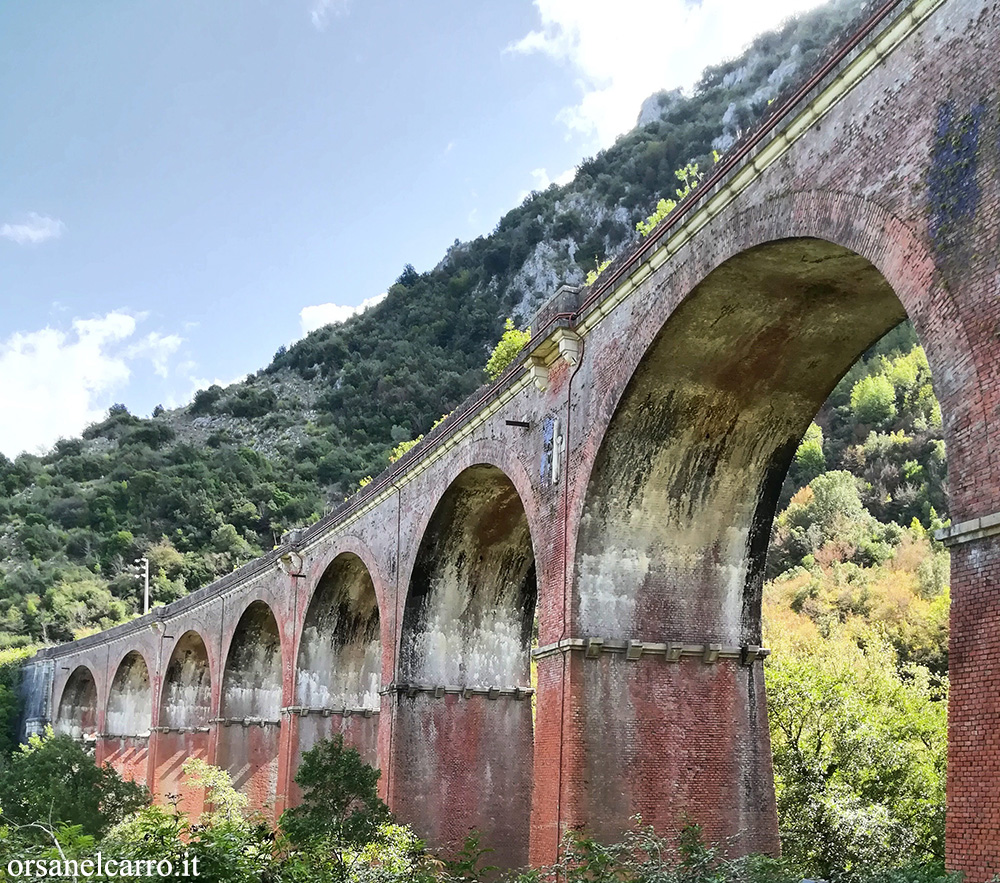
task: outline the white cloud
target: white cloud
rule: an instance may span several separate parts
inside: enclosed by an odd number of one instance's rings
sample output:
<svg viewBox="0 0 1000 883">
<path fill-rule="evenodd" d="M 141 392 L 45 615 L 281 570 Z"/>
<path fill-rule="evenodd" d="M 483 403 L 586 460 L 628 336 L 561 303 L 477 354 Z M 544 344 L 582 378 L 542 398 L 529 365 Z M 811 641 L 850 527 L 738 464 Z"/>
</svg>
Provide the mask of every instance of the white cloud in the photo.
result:
<svg viewBox="0 0 1000 883">
<path fill-rule="evenodd" d="M 346 15 L 349 11 L 351 0 L 314 0 L 310 10 L 310 17 L 313 27 L 320 31 L 326 30 L 330 16 L 339 17 Z"/>
<path fill-rule="evenodd" d="M 66 225 L 60 220 L 32 212 L 27 215 L 27 219 L 21 223 L 4 223 L 0 228 L 0 237 L 7 239 L 19 245 L 37 245 L 50 239 L 59 238 L 66 229 Z"/>
<path fill-rule="evenodd" d="M 118 310 L 97 318 L 72 320 L 69 331 L 51 327 L 29 332 L 16 332 L 0 342 L 0 449 L 9 456 L 50 447 L 58 438 L 76 435 L 88 424 L 102 418 L 111 399 L 129 382 L 131 375 L 130 362 L 138 358 L 150 358 L 157 373 L 166 372 L 166 358 L 181 344 L 178 337 L 153 333 L 129 345 L 136 330 L 138 317 Z"/>
<path fill-rule="evenodd" d="M 534 180 L 534 184 L 530 189 L 521 191 L 518 196 L 516 201 L 520 203 L 533 191 L 543 191 L 548 188 L 551 184 L 564 185 L 569 183 L 573 179 L 575 172 L 574 168 L 568 169 L 558 175 L 554 178 L 550 178 L 545 168 L 537 168 L 531 171 L 531 176 Z"/>
<path fill-rule="evenodd" d="M 380 303 L 385 297 L 387 293 L 383 293 L 367 299 L 357 306 L 340 305 L 332 303 L 327 303 L 303 307 L 300 313 L 301 332 L 303 336 L 312 331 L 331 323 L 340 323 Z"/>
<path fill-rule="evenodd" d="M 155 374 L 166 379 L 169 375 L 169 364 L 170 358 L 180 347 L 183 342 L 182 338 L 174 334 L 162 334 L 158 332 L 151 332 L 139 341 L 129 347 L 127 351 L 128 358 L 147 358 L 151 361 Z"/>
<path fill-rule="evenodd" d="M 791 15 L 817 5 L 820 0 L 771 0 L 763 4 L 734 0 L 620 0 L 612 14 L 604 0 L 534 0 L 541 19 L 540 27 L 507 47 L 507 51 L 524 54 L 540 52 L 569 65 L 577 74 L 582 95 L 579 103 L 563 109 L 558 117 L 571 131 L 583 135 L 596 147 L 604 147 L 634 126 L 643 99 L 662 88 L 692 87 L 706 66 L 737 55 L 756 34 L 772 28 Z"/>
</svg>

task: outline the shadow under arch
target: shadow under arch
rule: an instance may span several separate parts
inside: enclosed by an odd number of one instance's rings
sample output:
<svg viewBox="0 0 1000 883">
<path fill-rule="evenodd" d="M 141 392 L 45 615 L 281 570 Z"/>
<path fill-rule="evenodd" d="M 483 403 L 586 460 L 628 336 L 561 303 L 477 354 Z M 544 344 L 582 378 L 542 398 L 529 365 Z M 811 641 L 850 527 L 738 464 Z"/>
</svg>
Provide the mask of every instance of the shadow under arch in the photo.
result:
<svg viewBox="0 0 1000 883">
<path fill-rule="evenodd" d="M 616 838 L 634 813 L 663 830 L 675 830 L 682 813 L 703 824 L 707 836 L 745 852 L 777 850 L 777 832 L 762 667 L 740 650 L 761 644 L 761 595 L 770 530 L 783 480 L 803 433 L 839 379 L 866 349 L 907 316 L 899 297 L 873 263 L 850 249 L 821 239 L 804 237 L 771 241 L 740 252 L 713 269 L 668 316 L 631 376 L 604 434 L 589 477 L 575 544 L 573 610 L 576 633 L 612 639 L 722 647 L 721 657 L 711 666 L 692 654 L 675 664 L 643 656 L 638 666 L 608 654 L 585 669 L 586 697 L 581 703 L 584 774 L 590 784 L 576 810 L 596 835 Z M 607 699 L 622 695 L 615 718 L 604 716 Z"/>
<path fill-rule="evenodd" d="M 232 635 L 226 659 L 222 682 L 218 744 L 218 764 L 230 773 L 236 787 L 247 793 L 254 808 L 261 809 L 274 806 L 277 790 L 282 694 L 282 656 L 280 636 L 276 619 L 270 607 L 264 601 L 256 600 L 249 604 L 243 612 Z"/>
<path fill-rule="evenodd" d="M 298 756 L 318 741 L 340 732 L 346 743 L 356 748 L 367 763 L 377 767 L 379 713 L 381 704 L 382 654 L 380 612 L 372 575 L 363 560 L 355 553 L 345 551 L 336 556 L 326 567 L 315 588 L 304 619 L 296 664 L 296 705 L 298 712 Z"/>
<path fill-rule="evenodd" d="M 64 686 L 57 710 L 54 732 L 58 734 L 66 734 L 79 741 L 93 742 L 96 738 L 98 724 L 97 717 L 98 701 L 96 683 L 92 672 L 87 666 L 79 665 L 71 673 Z"/>
<path fill-rule="evenodd" d="M 526 510 L 511 479 L 498 467 L 481 463 L 467 467 L 451 483 L 435 507 L 419 546 L 410 578 L 401 631 L 394 743 L 394 810 L 436 844 L 459 844 L 472 829 L 482 832 L 484 844 L 492 848 L 491 863 L 512 867 L 526 864 L 532 785 L 533 725 L 528 690 L 530 683 L 530 656 L 537 591 L 535 559 Z"/>
</svg>

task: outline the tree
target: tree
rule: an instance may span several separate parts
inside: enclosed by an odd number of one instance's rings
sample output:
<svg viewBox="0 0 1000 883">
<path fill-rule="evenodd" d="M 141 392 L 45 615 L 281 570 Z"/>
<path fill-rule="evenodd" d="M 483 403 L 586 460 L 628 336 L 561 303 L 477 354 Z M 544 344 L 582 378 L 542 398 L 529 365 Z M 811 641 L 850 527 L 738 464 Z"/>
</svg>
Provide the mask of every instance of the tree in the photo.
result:
<svg viewBox="0 0 1000 883">
<path fill-rule="evenodd" d="M 26 825 L 41 822 L 51 825 L 58 823 L 79 826 L 83 834 L 99 836 L 110 827 L 148 803 L 149 795 L 144 787 L 124 779 L 111 766 L 98 766 L 82 746 L 67 735 L 53 735 L 50 728 L 44 736 L 34 735 L 0 767 L 0 803 L 7 821 L 17 825 Z"/>
<path fill-rule="evenodd" d="M 284 812 L 279 824 L 292 842 L 302 846 L 321 840 L 327 842 L 344 865 L 346 850 L 358 850 L 376 838 L 380 827 L 390 821 L 389 809 L 377 795 L 376 789 L 380 772 L 363 762 L 357 749 L 345 748 L 342 735 L 336 734 L 330 739 L 321 741 L 303 755 L 294 780 L 303 790 L 302 804 Z"/>
<path fill-rule="evenodd" d="M 794 643 L 775 634 L 776 652 L 767 669 L 769 713 L 783 853 L 808 874 L 848 883 L 917 860 L 943 859 L 946 743 L 946 683 L 936 682 L 922 666 L 908 666 L 900 673 L 894 651 L 871 634 L 862 649 L 845 635 Z"/>
<path fill-rule="evenodd" d="M 530 340 L 530 330 L 521 331 L 516 328 L 512 319 L 508 318 L 505 323 L 505 331 L 491 353 L 485 368 L 487 374 L 491 380 L 496 380 L 513 361 Z"/>
<path fill-rule="evenodd" d="M 866 377 L 858 381 L 851 393 L 851 406 L 860 422 L 875 425 L 882 425 L 896 417 L 895 390 L 889 378 L 882 374 Z"/>
<path fill-rule="evenodd" d="M 805 480 L 810 481 L 822 473 L 826 468 L 826 462 L 823 450 L 823 431 L 816 423 L 811 423 L 796 453 L 795 462 Z"/>
</svg>

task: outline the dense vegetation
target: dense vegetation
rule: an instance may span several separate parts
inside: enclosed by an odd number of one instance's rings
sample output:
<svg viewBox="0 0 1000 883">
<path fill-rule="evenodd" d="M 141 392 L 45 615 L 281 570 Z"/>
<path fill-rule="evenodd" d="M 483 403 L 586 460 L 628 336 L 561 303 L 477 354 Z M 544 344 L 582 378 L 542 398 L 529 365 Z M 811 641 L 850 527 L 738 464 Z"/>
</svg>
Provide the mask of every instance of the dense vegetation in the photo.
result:
<svg viewBox="0 0 1000 883">
<path fill-rule="evenodd" d="M 780 860 L 761 855 L 729 860 L 722 849 L 705 843 L 697 826 L 689 823 L 677 839 L 660 837 L 637 820 L 620 844 L 600 844 L 579 833 L 568 835 L 558 866 L 500 875 L 489 863 L 490 855 L 473 833 L 457 853 L 432 853 L 408 828 L 396 824 L 375 791 L 379 775 L 339 738 L 319 743 L 305 754 L 295 780 L 303 788 L 304 803 L 283 815 L 276 832 L 247 807 L 246 796 L 235 790 L 227 773 L 193 758 L 182 766 L 189 784 L 205 789 L 207 811 L 191 819 L 174 803 L 167 807 L 148 805 L 139 787 L 120 779 L 113 770 L 99 768 L 82 747 L 67 736 L 35 738 L 0 766 L 0 879 L 40 880 L 48 876 L 78 877 L 77 870 L 89 879 L 133 881 L 150 878 L 149 861 L 164 880 L 202 879 L 214 883 L 266 880 L 272 883 L 376 883 L 469 883 L 500 879 L 515 883 L 533 883 L 549 879 L 635 883 L 797 883 L 810 866 L 788 856 Z M 823 867 L 837 883 L 929 883 L 945 878 L 939 861 L 900 860 L 899 848 L 885 849 L 849 867 Z M 114 861 L 113 874 L 95 873 L 99 854 L 103 863 Z"/>
</svg>

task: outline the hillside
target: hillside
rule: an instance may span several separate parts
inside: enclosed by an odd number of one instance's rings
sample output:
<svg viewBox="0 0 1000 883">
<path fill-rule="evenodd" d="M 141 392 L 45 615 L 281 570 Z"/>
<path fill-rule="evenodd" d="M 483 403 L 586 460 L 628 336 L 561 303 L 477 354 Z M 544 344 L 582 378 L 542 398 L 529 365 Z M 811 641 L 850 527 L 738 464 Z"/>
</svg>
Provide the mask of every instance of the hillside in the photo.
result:
<svg viewBox="0 0 1000 883">
<path fill-rule="evenodd" d="M 140 601 L 139 582 L 129 565 L 142 554 L 150 557 L 154 598 L 159 604 L 179 597 L 270 548 L 287 528 L 314 520 L 356 488 L 359 479 L 384 469 L 392 446 L 421 434 L 485 381 L 483 366 L 509 315 L 522 326 L 561 282 L 579 283 L 601 260 L 618 254 L 636 240 L 635 224 L 678 187 L 674 171 L 692 160 L 707 168 L 713 149 L 725 150 L 778 94 L 814 66 L 859 8 L 858 3 L 838 0 L 757 39 L 741 57 L 706 70 L 692 97 L 662 92 L 643 103 L 638 126 L 607 150 L 581 163 L 573 182 L 533 193 L 499 221 L 492 235 L 453 245 L 435 268 L 424 273 L 405 267 L 381 304 L 344 323 L 324 327 L 276 354 L 271 364 L 232 387 L 201 390 L 188 407 L 140 419 L 119 404 L 80 438 L 60 441 L 48 454 L 0 460 L 0 649 L 36 641 L 61 641 L 133 616 Z M 854 367 L 816 420 L 824 439 L 811 436 L 789 479 L 785 500 L 822 472 L 845 471 L 858 478 L 859 503 L 872 518 L 870 536 L 841 537 L 831 525 L 816 527 L 817 516 L 799 497 L 779 523 L 772 563 L 779 569 L 828 560 L 836 548 L 860 565 L 885 560 L 900 539 L 890 522 L 906 528 L 915 516 L 926 527 L 947 513 L 943 494 L 944 454 L 925 373 L 905 328 Z M 853 388 L 870 373 L 872 389 L 855 398 Z M 893 354 L 902 367 L 885 368 L 878 353 Z"/>
</svg>

